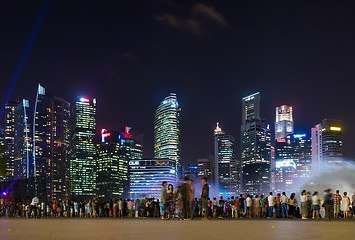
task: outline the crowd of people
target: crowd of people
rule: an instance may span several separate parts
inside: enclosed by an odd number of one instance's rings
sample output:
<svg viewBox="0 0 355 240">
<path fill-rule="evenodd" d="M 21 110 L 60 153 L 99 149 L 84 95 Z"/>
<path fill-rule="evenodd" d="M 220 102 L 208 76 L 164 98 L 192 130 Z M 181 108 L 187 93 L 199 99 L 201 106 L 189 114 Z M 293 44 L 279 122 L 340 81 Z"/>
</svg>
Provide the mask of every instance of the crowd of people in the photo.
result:
<svg viewBox="0 0 355 240">
<path fill-rule="evenodd" d="M 320 219 L 355 218 L 355 194 L 350 198 L 345 191 L 341 197 L 338 189 L 333 195 L 330 189 L 325 190 L 324 196 L 321 197 L 318 192 L 311 193 L 303 190 L 298 199 L 293 192 L 288 198 L 285 193 L 275 195 L 271 192 L 267 195 L 257 195 L 253 196 L 240 194 L 240 196 L 224 198 L 223 196 L 210 198 L 209 193 L 209 186 L 206 178 L 203 178 L 202 194 L 199 198 L 195 198 L 195 190 L 193 182 L 186 177 L 183 184 L 177 187 L 175 192 L 173 185 L 163 181 L 162 186 L 160 199 L 149 198 L 133 199 L 111 199 L 107 201 L 103 201 L 95 199 L 87 201 L 40 202 L 38 198 L 34 197 L 30 203 L 4 203 L 0 205 L 0 217 L 27 217 L 31 218 L 50 217 L 54 218 L 61 217 L 87 217 L 138 218 L 160 218 L 163 220 L 175 219 L 180 220 L 189 220 L 195 218 L 200 218 L 206 220 L 213 218 L 285 218 Z M 319 214 L 321 210 L 325 214 Z"/>
</svg>

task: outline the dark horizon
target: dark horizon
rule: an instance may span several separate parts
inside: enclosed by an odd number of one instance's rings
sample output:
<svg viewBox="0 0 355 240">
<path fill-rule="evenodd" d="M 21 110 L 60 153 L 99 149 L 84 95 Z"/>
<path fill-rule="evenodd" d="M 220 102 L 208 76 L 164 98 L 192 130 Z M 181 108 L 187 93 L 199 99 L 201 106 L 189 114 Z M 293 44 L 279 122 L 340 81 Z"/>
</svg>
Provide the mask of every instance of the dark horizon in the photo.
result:
<svg viewBox="0 0 355 240">
<path fill-rule="evenodd" d="M 35 1 L 19 3 L 9 1 L 3 3 L 0 19 L 5 23 L 2 29 L 4 36 L 1 40 L 2 51 L 0 71 L 3 86 L 0 90 L 0 101 L 27 99 L 34 101 L 38 82 L 54 95 L 73 103 L 77 96 L 97 98 L 97 131 L 102 128 L 118 130 L 127 125 L 133 128 L 134 132 L 144 134 L 144 158 L 153 157 L 153 141 L 154 113 L 160 102 L 171 92 L 176 92 L 181 109 L 181 162 L 186 165 L 209 155 L 213 155 L 213 131 L 217 121 L 224 131 L 236 138 L 236 157 L 240 155 L 241 98 L 256 92 L 261 92 L 261 115 L 274 129 L 275 107 L 284 104 L 293 106 L 294 112 L 295 131 L 310 134 L 310 128 L 325 118 L 343 120 L 344 154 L 345 159 L 355 159 L 355 150 L 351 146 L 351 140 L 355 132 L 352 122 L 355 116 L 350 109 L 352 99 L 350 82 L 354 74 L 355 33 L 353 29 L 355 3 L 350 1 L 340 5 L 330 1 L 299 3 L 273 3 L 244 1 L 228 5 L 218 1 L 169 1 L 157 0 L 149 3 L 144 1 L 103 3 L 88 0 L 84 5 L 78 2 Z M 36 23 L 43 5 L 49 3 L 24 65 L 23 71 L 17 72 L 30 38 L 36 30 Z M 11 95 L 11 90 L 16 74 L 20 75 Z"/>
</svg>

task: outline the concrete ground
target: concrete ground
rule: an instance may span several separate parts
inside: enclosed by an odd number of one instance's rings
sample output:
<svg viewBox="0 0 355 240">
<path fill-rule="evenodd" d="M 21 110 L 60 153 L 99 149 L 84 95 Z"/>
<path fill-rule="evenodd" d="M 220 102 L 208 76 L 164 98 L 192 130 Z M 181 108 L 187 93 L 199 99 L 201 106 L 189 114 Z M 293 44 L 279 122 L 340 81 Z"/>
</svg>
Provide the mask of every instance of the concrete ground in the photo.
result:
<svg viewBox="0 0 355 240">
<path fill-rule="evenodd" d="M 89 219 L 85 218 L 81 219 L 0 219 L 1 224 L 0 229 L 0 240 L 17 240 L 28 239 L 32 240 L 53 239 L 61 239 L 65 240 L 78 239 L 96 239 L 100 240 L 107 239 L 139 240 L 152 239 L 157 240 L 192 239 L 196 240 L 201 239 L 221 239 L 225 240 L 230 239 L 246 239 L 250 240 L 259 239 L 311 239 L 355 239 L 355 221 L 351 220 L 328 221 L 324 220 L 319 221 L 307 220 L 250 220 L 246 219 L 238 220 L 227 220 L 223 219 L 203 221 L 199 220 L 181 221 L 150 219 Z"/>
</svg>

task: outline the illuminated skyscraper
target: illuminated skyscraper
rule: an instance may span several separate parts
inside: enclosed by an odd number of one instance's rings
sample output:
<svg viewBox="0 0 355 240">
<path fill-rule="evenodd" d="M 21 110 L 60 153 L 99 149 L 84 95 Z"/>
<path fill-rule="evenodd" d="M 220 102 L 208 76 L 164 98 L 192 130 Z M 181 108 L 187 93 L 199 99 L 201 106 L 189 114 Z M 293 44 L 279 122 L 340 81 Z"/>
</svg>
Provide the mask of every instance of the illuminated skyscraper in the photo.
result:
<svg viewBox="0 0 355 240">
<path fill-rule="evenodd" d="M 8 160 L 6 164 L 8 173 L 8 178 L 11 179 L 14 175 L 14 153 L 15 133 L 15 110 L 17 106 L 20 102 L 6 102 L 5 107 L 5 127 L 4 132 L 5 130 L 4 142 L 8 147 L 7 153 L 8 157 Z"/>
<path fill-rule="evenodd" d="M 210 157 L 206 158 L 201 158 L 197 159 L 197 177 L 199 182 L 203 177 L 206 177 L 208 182 L 211 183 L 215 182 L 215 178 L 214 169 L 215 168 L 214 163 L 214 159 L 213 157 Z"/>
<path fill-rule="evenodd" d="M 131 132 L 131 127 L 125 127 L 123 132 L 121 133 L 114 131 L 108 131 L 105 129 L 101 129 L 100 140 L 97 146 L 97 169 L 96 174 L 97 190 L 97 194 L 100 198 L 109 199 L 107 198 L 129 197 L 129 161 L 131 160 L 142 159 L 143 154 L 142 135 L 136 135 Z"/>
<path fill-rule="evenodd" d="M 104 199 L 122 197 L 123 193 L 123 180 L 120 176 L 119 168 L 120 164 L 119 153 L 119 149 L 118 132 L 108 131 L 106 129 L 102 129 L 101 131 L 99 144 L 98 142 L 97 147 L 97 159 L 96 182 L 96 186 L 97 196 Z"/>
<path fill-rule="evenodd" d="M 342 122 L 339 120 L 324 119 L 321 123 L 317 124 L 312 130 L 312 170 L 315 175 L 335 168 L 342 164 L 342 160 L 343 154 L 342 131 Z"/>
<path fill-rule="evenodd" d="M 259 194 L 268 192 L 271 187 L 270 176 L 271 178 L 271 138 L 270 127 L 264 120 L 260 118 L 260 93 L 255 93 L 242 99 L 242 115 L 241 138 L 241 149 L 242 191 L 249 194 Z"/>
<path fill-rule="evenodd" d="M 297 169 L 296 164 L 294 161 L 294 150 L 292 146 L 291 141 L 288 137 L 288 139 L 284 138 L 285 139 L 276 139 L 275 148 L 275 180 L 276 192 L 280 192 L 284 191 L 288 193 L 293 190 L 293 185 L 295 181 L 296 171 Z"/>
<path fill-rule="evenodd" d="M 70 104 L 66 101 L 50 94 L 39 84 L 36 99 L 33 122 L 33 151 L 34 177 L 42 177 L 46 180 L 47 196 L 48 200 L 55 201 L 67 199 L 69 194 L 69 140 L 70 134 L 69 130 L 70 112 Z"/>
<path fill-rule="evenodd" d="M 275 132 L 275 139 L 283 139 L 294 132 L 294 126 L 292 114 L 293 109 L 291 106 L 283 105 L 279 107 L 276 107 L 276 113 Z"/>
<path fill-rule="evenodd" d="M 14 178 L 30 178 L 33 174 L 33 166 L 31 154 L 32 152 L 32 138 L 30 110 L 29 104 L 29 100 L 23 99 L 16 107 L 14 113 L 14 150 L 13 173 Z"/>
<path fill-rule="evenodd" d="M 237 171 L 237 165 L 235 157 L 234 141 L 234 137 L 231 136 L 224 133 L 217 122 L 217 126 L 214 132 L 215 159 L 215 181 L 217 186 L 219 190 L 219 194 L 223 196 L 236 196 L 237 192 L 239 189 L 239 174 Z"/>
<path fill-rule="evenodd" d="M 181 109 L 179 106 L 176 95 L 175 93 L 172 93 L 162 101 L 158 107 L 155 113 L 154 138 L 154 159 L 171 159 L 176 161 L 176 166 L 177 170 L 180 169 L 180 115 Z"/>
<path fill-rule="evenodd" d="M 291 142 L 291 144 L 293 148 L 294 154 L 293 158 L 297 168 L 295 178 L 303 182 L 312 176 L 312 155 L 311 138 L 305 134 L 294 134 L 290 136 Z"/>
<path fill-rule="evenodd" d="M 257 92 L 242 99 L 242 125 L 244 125 L 248 123 L 246 122 L 251 122 L 255 120 L 256 119 L 260 119 L 260 94 L 261 93 Z"/>
<path fill-rule="evenodd" d="M 82 98 L 78 98 L 73 109 L 72 114 L 73 123 L 72 126 L 71 145 L 70 164 L 71 188 L 71 195 L 75 198 L 81 199 L 86 198 L 92 198 L 96 193 L 96 176 L 95 172 L 96 162 L 95 160 L 96 156 L 96 150 L 94 142 L 95 138 L 96 122 L 96 99 Z"/>
</svg>

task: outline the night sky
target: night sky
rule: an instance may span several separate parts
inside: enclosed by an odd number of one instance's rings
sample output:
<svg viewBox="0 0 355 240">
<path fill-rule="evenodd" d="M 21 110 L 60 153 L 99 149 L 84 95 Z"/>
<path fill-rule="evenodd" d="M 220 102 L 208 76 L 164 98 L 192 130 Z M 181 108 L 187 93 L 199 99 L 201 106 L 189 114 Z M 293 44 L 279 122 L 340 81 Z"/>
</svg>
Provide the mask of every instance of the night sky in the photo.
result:
<svg viewBox="0 0 355 240">
<path fill-rule="evenodd" d="M 181 151 L 183 164 L 192 163 L 198 158 L 213 154 L 213 130 L 218 120 L 222 129 L 236 138 L 236 152 L 239 158 L 240 151 L 241 98 L 259 90 L 261 94 L 261 114 L 273 127 L 275 119 L 275 106 L 286 104 L 294 106 L 295 130 L 309 133 L 311 127 L 325 118 L 342 119 L 344 124 L 344 156 L 355 160 L 354 139 L 355 134 L 354 115 L 355 33 L 355 1 L 259 1 L 215 1 L 170 0 L 150 1 L 5 1 L 0 3 L 0 77 L 1 81 L 0 96 L 2 103 L 6 100 L 34 99 L 38 82 L 42 84 L 48 91 L 71 102 L 75 101 L 76 96 L 97 97 L 97 117 L 98 129 L 105 128 L 115 130 L 127 125 L 133 127 L 135 132 L 144 134 L 144 158 L 153 157 L 153 131 L 154 113 L 161 100 L 172 92 L 176 92 L 182 109 L 181 122 Z"/>
</svg>

